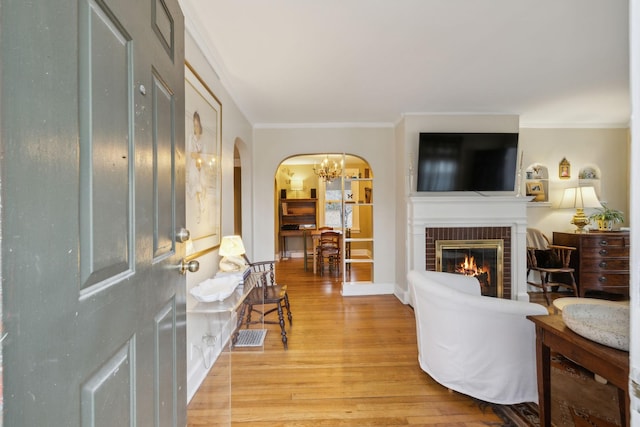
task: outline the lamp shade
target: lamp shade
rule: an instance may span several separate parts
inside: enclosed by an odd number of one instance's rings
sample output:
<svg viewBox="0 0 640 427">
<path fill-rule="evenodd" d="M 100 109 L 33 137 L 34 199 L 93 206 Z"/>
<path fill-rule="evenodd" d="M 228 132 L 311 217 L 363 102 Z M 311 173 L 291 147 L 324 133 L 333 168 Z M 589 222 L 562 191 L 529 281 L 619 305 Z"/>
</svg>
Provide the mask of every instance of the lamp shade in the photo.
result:
<svg viewBox="0 0 640 427">
<path fill-rule="evenodd" d="M 598 208 L 602 206 L 596 195 L 594 187 L 591 186 L 587 187 L 574 187 L 565 189 L 559 208 L 575 209 L 592 208 Z"/>
<path fill-rule="evenodd" d="M 303 190 L 303 180 L 298 178 L 292 178 L 290 184 L 290 189 L 293 191 L 299 191 Z"/>
<path fill-rule="evenodd" d="M 241 237 L 237 235 L 233 235 L 231 236 L 224 236 L 222 239 L 219 250 L 219 255 L 225 257 L 236 257 L 241 256 L 246 253 Z"/>
</svg>

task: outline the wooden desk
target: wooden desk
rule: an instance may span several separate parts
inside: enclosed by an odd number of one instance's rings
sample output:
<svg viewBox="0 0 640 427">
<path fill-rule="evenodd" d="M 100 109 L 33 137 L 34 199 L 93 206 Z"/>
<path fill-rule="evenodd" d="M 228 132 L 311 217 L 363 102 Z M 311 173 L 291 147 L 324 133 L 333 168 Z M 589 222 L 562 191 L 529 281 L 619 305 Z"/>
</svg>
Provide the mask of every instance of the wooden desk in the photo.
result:
<svg viewBox="0 0 640 427">
<path fill-rule="evenodd" d="M 566 327 L 560 315 L 544 315 L 542 316 L 526 316 L 535 323 L 536 331 L 537 367 L 539 403 L 539 415 L 541 427 L 551 426 L 550 371 L 550 358 L 551 350 L 558 352 L 576 363 L 606 379 L 618 388 L 618 397 L 620 405 L 621 424 L 629 427 L 630 407 L 630 401 L 628 393 L 629 369 L 629 353 L 596 343 L 577 334 Z"/>
<path fill-rule="evenodd" d="M 309 233 L 317 230 L 313 229 L 299 229 L 295 230 L 280 230 L 279 234 L 280 240 L 280 246 L 281 258 L 283 259 L 287 257 L 287 252 L 286 239 L 289 237 L 300 237 L 303 239 L 303 243 L 305 251 L 304 257 L 305 259 L 305 272 L 306 270 L 306 249 L 307 237 Z"/>
</svg>

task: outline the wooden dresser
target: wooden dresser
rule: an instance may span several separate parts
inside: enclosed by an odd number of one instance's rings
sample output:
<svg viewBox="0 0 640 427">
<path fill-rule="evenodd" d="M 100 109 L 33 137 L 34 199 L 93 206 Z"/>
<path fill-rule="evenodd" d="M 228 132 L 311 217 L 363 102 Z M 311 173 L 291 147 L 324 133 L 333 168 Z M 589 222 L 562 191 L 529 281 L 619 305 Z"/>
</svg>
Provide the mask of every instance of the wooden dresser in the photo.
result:
<svg viewBox="0 0 640 427">
<path fill-rule="evenodd" d="M 575 274 L 580 296 L 584 296 L 589 291 L 601 291 L 629 296 L 629 255 L 630 239 L 629 232 L 592 232 L 584 234 L 557 232 L 553 232 L 553 244 L 577 247 L 577 251 L 573 253 L 570 264 L 575 270 Z"/>
</svg>

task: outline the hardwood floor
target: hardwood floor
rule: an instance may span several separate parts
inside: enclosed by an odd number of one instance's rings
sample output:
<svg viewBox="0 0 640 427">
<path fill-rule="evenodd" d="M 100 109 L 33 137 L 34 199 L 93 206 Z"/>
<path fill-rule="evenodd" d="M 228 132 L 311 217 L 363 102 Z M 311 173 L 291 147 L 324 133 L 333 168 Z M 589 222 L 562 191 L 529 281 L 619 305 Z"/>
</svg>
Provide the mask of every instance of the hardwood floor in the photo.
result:
<svg viewBox="0 0 640 427">
<path fill-rule="evenodd" d="M 277 263 L 277 282 L 287 284 L 293 316 L 293 326 L 288 329 L 288 351 L 283 350 L 278 325 L 265 325 L 268 329 L 264 352 L 233 351 L 229 370 L 229 357 L 219 358 L 208 377 L 188 406 L 188 426 L 229 425 L 229 420 L 224 418 L 224 399 L 229 392 L 227 375 L 231 374 L 231 425 L 236 426 L 450 426 L 502 426 L 502 422 L 489 408 L 466 396 L 448 390 L 431 379 L 418 366 L 414 316 L 411 307 L 403 304 L 394 296 L 341 297 L 340 278 L 329 275 L 320 276 L 304 272 L 302 261 L 294 259 Z"/>
</svg>

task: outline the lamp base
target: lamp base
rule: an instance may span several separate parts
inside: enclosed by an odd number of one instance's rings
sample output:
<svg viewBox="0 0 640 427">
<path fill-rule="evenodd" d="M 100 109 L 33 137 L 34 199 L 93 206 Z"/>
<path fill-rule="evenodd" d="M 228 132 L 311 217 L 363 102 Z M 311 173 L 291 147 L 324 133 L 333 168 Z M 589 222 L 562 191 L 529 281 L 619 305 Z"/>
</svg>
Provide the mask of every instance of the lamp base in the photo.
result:
<svg viewBox="0 0 640 427">
<path fill-rule="evenodd" d="M 226 256 L 221 259 L 219 265 L 219 270 L 223 272 L 238 272 L 245 269 L 247 265 L 244 259 L 240 257 Z"/>
<path fill-rule="evenodd" d="M 584 214 L 584 210 L 581 208 L 577 208 L 576 213 L 573 217 L 571 223 L 575 225 L 578 229 L 574 233 L 588 233 L 588 231 L 583 228 L 590 223 L 589 218 Z"/>
</svg>

